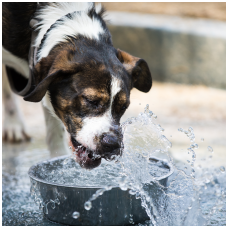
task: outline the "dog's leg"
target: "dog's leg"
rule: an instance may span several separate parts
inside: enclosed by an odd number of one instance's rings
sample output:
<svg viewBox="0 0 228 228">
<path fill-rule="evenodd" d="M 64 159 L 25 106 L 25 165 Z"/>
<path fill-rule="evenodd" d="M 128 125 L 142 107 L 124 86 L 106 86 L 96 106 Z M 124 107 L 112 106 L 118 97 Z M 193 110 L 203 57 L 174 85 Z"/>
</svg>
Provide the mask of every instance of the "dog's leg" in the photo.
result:
<svg viewBox="0 0 228 228">
<path fill-rule="evenodd" d="M 17 142 L 26 141 L 30 139 L 30 137 L 28 133 L 27 132 L 26 128 L 21 111 L 20 111 L 18 103 L 18 99 L 17 95 L 13 93 L 10 87 L 7 76 L 5 65 L 2 65 L 2 95 L 4 106 L 4 119 L 2 131 L 2 135 L 3 141 L 10 142 Z"/>
<path fill-rule="evenodd" d="M 66 155 L 70 154 L 70 150 L 68 145 L 67 143 L 67 139 L 65 129 L 63 124 L 60 120 L 53 116 L 47 108 L 42 104 L 44 112 L 45 119 L 46 125 L 46 139 L 49 151 L 50 151 L 51 155 L 51 157 L 54 157 L 62 155 Z"/>
</svg>

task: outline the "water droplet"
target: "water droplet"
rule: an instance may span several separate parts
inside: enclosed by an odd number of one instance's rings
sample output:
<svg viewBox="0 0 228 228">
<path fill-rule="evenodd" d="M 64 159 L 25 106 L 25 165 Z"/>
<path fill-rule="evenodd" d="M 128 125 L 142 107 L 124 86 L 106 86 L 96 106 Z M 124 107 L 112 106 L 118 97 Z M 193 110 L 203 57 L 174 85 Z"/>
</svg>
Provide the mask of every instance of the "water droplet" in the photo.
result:
<svg viewBox="0 0 228 228">
<path fill-rule="evenodd" d="M 157 119 L 157 115 L 153 114 L 153 118 L 156 119 Z"/>
<path fill-rule="evenodd" d="M 90 201 L 86 201 L 88 202 L 85 202 L 84 207 L 86 210 L 90 210 L 92 207 L 92 203 Z"/>
<path fill-rule="evenodd" d="M 197 157 L 196 156 L 194 153 L 192 156 L 193 159 Z"/>
<path fill-rule="evenodd" d="M 208 146 L 208 151 L 212 153 L 213 153 L 213 148 L 210 146 Z"/>
<path fill-rule="evenodd" d="M 204 138 L 201 138 L 202 143 L 204 140 Z"/>
<path fill-rule="evenodd" d="M 72 216 L 74 219 L 78 219 L 80 217 L 80 213 L 76 211 L 74 212 L 73 212 Z"/>
<path fill-rule="evenodd" d="M 130 218 L 129 221 L 129 223 L 133 224 L 133 218 Z"/>
<path fill-rule="evenodd" d="M 148 113 L 149 109 L 149 105 L 147 104 L 144 110 L 144 113 Z"/>
<path fill-rule="evenodd" d="M 72 149 L 72 146 L 70 146 L 69 149 Z"/>
<path fill-rule="evenodd" d="M 191 153 L 194 154 L 194 150 L 191 148 L 186 149 Z"/>
<path fill-rule="evenodd" d="M 172 135 L 169 136 L 172 137 Z"/>
<path fill-rule="evenodd" d="M 199 148 L 198 144 L 195 143 L 194 145 L 195 149 L 198 149 Z"/>
<path fill-rule="evenodd" d="M 193 128 L 191 127 L 189 127 L 188 130 L 189 132 L 193 132 Z"/>
<path fill-rule="evenodd" d="M 183 132 L 184 131 L 183 128 L 179 128 L 178 131 Z"/>
<path fill-rule="evenodd" d="M 225 172 L 225 168 L 226 167 L 222 166 L 221 165 L 220 170 L 223 174 Z"/>
<path fill-rule="evenodd" d="M 189 162 L 191 161 L 187 160 L 188 163 L 191 163 Z"/>
</svg>

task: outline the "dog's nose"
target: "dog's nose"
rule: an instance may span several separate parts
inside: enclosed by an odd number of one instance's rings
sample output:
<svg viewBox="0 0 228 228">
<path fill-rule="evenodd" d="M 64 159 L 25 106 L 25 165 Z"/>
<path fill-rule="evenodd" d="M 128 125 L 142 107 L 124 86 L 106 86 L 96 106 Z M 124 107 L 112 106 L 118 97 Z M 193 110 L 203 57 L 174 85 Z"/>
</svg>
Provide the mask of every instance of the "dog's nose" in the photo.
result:
<svg viewBox="0 0 228 228">
<path fill-rule="evenodd" d="M 106 152 L 112 151 L 121 147 L 121 141 L 117 136 L 113 135 L 109 135 L 105 133 L 102 136 L 102 138 L 101 143 L 103 148 L 102 149 Z"/>
</svg>

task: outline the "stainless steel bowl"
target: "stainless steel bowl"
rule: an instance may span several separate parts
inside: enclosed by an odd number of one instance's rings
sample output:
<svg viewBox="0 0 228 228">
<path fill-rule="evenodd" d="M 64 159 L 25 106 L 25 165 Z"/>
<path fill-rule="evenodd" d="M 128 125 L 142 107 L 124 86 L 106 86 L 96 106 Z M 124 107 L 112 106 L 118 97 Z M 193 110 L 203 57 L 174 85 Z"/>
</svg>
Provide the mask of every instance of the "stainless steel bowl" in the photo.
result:
<svg viewBox="0 0 228 228">
<path fill-rule="evenodd" d="M 42 206 L 45 217 L 50 220 L 61 224 L 70 225 L 131 225 L 128 219 L 132 218 L 135 224 L 150 220 L 145 210 L 141 205 L 141 199 L 136 199 L 135 195 L 129 194 L 129 190 L 125 191 L 121 190 L 119 187 L 115 187 L 110 190 L 105 192 L 95 200 L 92 203 L 92 207 L 89 211 L 84 208 L 84 204 L 100 187 L 70 186 L 47 182 L 43 180 L 36 174 L 39 167 L 44 164 L 46 168 L 51 163 L 55 162 L 55 164 L 62 163 L 67 156 L 63 156 L 39 163 L 31 167 L 28 172 L 31 182 L 31 193 L 34 197 L 36 203 Z M 149 159 L 155 162 L 161 161 L 165 168 L 169 169 L 168 174 L 159 178 L 155 178 L 160 182 L 161 185 L 166 186 L 168 178 L 173 172 L 172 165 L 164 161 L 157 158 L 151 158 Z M 80 213 L 80 217 L 76 219 L 71 216 L 76 211 Z M 156 191 L 156 189 L 152 189 L 152 191 Z"/>
</svg>

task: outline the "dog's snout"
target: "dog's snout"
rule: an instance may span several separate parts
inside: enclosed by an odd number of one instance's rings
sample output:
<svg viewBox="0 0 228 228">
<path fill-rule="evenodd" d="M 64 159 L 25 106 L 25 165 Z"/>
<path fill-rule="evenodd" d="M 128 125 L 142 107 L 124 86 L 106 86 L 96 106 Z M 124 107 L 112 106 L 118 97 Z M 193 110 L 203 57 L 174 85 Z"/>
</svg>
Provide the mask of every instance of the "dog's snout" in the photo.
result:
<svg viewBox="0 0 228 228">
<path fill-rule="evenodd" d="M 112 151 L 116 149 L 120 148 L 121 144 L 121 140 L 119 139 L 120 138 L 114 135 L 103 134 L 102 137 L 101 143 L 103 148 L 103 150 L 107 152 Z"/>
</svg>

